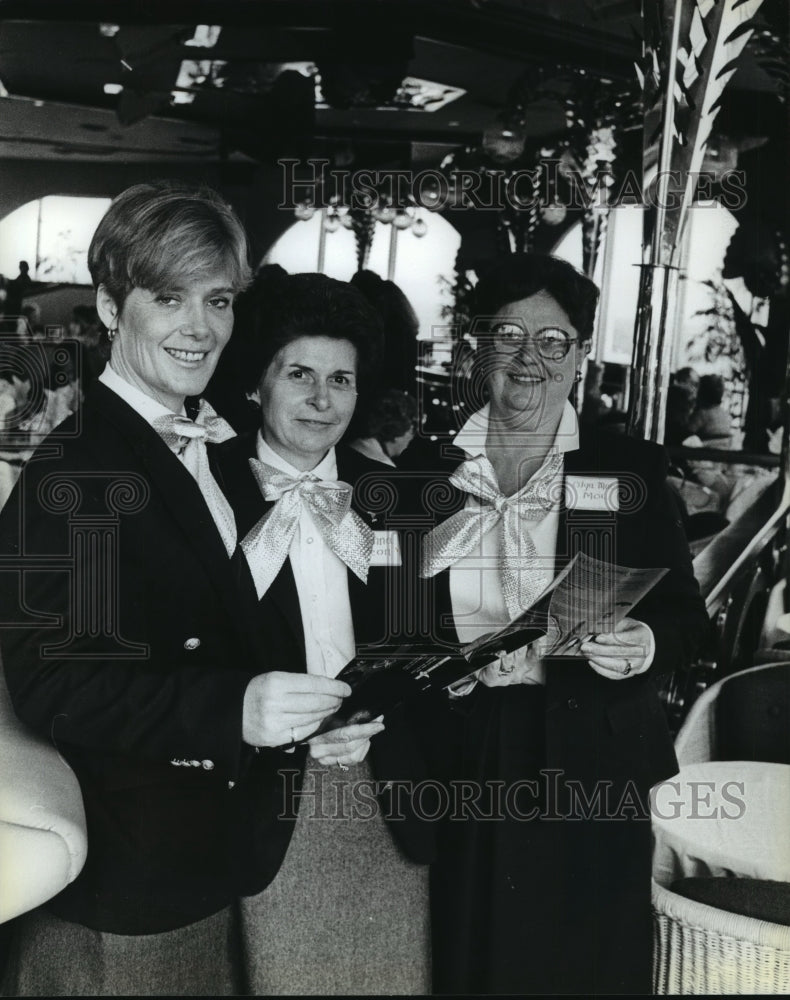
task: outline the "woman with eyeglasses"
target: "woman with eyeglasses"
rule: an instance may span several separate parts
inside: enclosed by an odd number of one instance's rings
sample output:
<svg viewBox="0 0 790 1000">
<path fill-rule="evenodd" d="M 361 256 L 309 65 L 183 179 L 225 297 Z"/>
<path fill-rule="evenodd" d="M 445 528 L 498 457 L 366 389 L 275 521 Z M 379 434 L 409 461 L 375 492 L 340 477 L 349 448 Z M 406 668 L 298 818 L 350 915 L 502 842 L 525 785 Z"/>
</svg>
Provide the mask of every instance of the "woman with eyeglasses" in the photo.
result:
<svg viewBox="0 0 790 1000">
<path fill-rule="evenodd" d="M 236 514 L 237 528 L 260 602 L 252 626 L 260 631 L 260 644 L 289 650 L 282 661 L 292 677 L 333 678 L 357 654 L 381 655 L 381 647 L 398 641 L 403 611 L 406 552 L 399 544 L 391 469 L 341 444 L 361 394 L 369 393 L 381 336 L 376 314 L 354 287 L 319 274 L 264 275 L 239 306 L 235 362 L 241 383 L 260 403 L 260 429 L 219 446 L 217 476 Z M 400 789 L 419 783 L 425 776 L 417 733 L 404 710 L 395 710 L 383 718 L 312 736 L 318 725 L 296 725 L 282 747 L 263 751 L 253 763 L 254 784 L 270 788 L 251 819 L 260 859 L 260 893 L 240 901 L 240 917 L 249 990 L 254 995 L 307 994 L 424 994 L 429 988 L 428 868 L 433 855 L 433 828 L 420 822 Z"/>
<path fill-rule="evenodd" d="M 422 574 L 433 583 L 434 634 L 450 642 L 466 642 L 505 625 L 530 605 L 577 553 L 625 566 L 667 568 L 666 576 L 613 629 L 585 636 L 574 657 L 545 657 L 545 641 L 501 655 L 470 680 L 454 686 L 440 742 L 446 748 L 445 777 L 451 791 L 465 790 L 466 799 L 442 827 L 432 878 L 434 992 L 479 994 L 651 993 L 650 827 L 648 789 L 677 771 L 672 742 L 654 682 L 656 674 L 686 665 L 707 623 L 678 513 L 665 485 L 666 457 L 658 445 L 580 428 L 570 397 L 591 339 L 598 292 L 593 283 L 559 258 L 519 253 L 490 262 L 475 289 L 476 384 L 486 400 L 455 437 L 455 466 L 423 544 Z"/>
</svg>

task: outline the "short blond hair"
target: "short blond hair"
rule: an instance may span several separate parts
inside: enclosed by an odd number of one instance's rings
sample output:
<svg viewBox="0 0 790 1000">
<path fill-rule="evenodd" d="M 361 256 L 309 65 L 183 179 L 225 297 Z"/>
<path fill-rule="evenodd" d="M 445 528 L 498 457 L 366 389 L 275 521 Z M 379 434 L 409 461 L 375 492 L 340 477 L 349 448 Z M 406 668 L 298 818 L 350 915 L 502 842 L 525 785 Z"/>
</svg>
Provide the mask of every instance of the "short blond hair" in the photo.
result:
<svg viewBox="0 0 790 1000">
<path fill-rule="evenodd" d="M 120 310 L 132 289 L 138 287 L 157 293 L 223 269 L 228 273 L 233 290 L 240 293 L 250 282 L 247 236 L 234 210 L 211 188 L 170 181 L 153 181 L 132 186 L 116 197 L 97 227 L 88 251 L 88 265 L 95 288 L 103 284 Z"/>
</svg>

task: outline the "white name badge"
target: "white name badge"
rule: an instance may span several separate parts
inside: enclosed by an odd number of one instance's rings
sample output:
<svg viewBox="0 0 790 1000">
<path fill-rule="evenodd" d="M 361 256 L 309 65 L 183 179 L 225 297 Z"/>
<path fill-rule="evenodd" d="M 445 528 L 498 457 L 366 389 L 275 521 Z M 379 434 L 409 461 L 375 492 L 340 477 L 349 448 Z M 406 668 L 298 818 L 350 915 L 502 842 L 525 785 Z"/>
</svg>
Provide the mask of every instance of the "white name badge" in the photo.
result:
<svg viewBox="0 0 790 1000">
<path fill-rule="evenodd" d="M 374 540 L 370 566 L 401 566 L 402 562 L 398 534 L 396 530 L 374 531 Z"/>
<path fill-rule="evenodd" d="M 619 481 L 617 477 L 595 476 L 579 476 L 567 475 L 565 479 L 565 504 L 567 509 L 582 509 L 606 511 L 619 511 Z"/>
</svg>

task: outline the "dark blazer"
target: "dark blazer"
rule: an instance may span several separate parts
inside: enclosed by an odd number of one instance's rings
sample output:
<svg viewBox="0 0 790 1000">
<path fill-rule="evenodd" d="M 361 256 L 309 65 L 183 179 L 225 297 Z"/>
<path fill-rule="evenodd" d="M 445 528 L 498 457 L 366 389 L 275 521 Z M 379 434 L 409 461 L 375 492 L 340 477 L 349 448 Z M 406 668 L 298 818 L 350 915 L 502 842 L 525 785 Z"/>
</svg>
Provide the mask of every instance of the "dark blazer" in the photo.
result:
<svg viewBox="0 0 790 1000">
<path fill-rule="evenodd" d="M 61 917 L 112 933 L 151 934 L 187 924 L 219 910 L 238 894 L 243 859 L 233 822 L 249 752 L 241 736 L 243 695 L 249 679 L 266 667 L 248 629 L 244 601 L 255 601 L 242 555 L 229 559 L 196 481 L 140 415 L 104 385 L 96 382 L 79 412 L 61 425 L 36 452 L 0 516 L 0 642 L 9 691 L 20 719 L 54 742 L 80 778 L 88 820 L 88 860 L 79 878 L 49 905 Z"/>
<path fill-rule="evenodd" d="M 385 718 L 386 729 L 371 742 L 370 758 L 375 779 L 382 784 L 378 801 L 383 814 L 403 817 L 390 825 L 394 837 L 408 858 L 423 863 L 431 861 L 434 851 L 433 825 L 416 820 L 408 799 L 395 786 L 383 787 L 387 782 L 420 782 L 427 777 L 423 748 L 424 722 L 419 708 L 395 710 Z M 402 543 L 403 567 L 370 566 L 366 584 L 348 571 L 349 594 L 357 649 L 375 654 L 381 644 L 391 646 L 414 636 L 405 635 L 406 606 L 415 599 L 413 580 L 415 550 L 408 551 Z M 294 798 L 283 803 L 283 790 L 299 789 L 306 750 L 301 748 L 291 755 L 279 750 L 260 750 L 252 766 L 257 783 L 269 787 L 272 798 L 256 800 L 257 814 L 248 826 L 257 831 L 258 870 L 262 888 L 275 876 L 289 843 L 296 814 Z M 398 530 L 404 519 L 399 512 L 398 473 L 342 445 L 336 449 L 338 478 L 354 487 L 352 507 L 373 530 Z M 288 559 L 260 601 L 257 616 L 260 643 L 266 647 L 275 642 L 288 650 L 275 669 L 305 672 L 306 667 L 303 630 L 296 585 Z M 244 434 L 212 449 L 215 474 L 236 513 L 238 537 L 242 539 L 273 504 L 264 501 L 248 462 L 255 455 L 256 434 Z"/>
<path fill-rule="evenodd" d="M 612 780 L 618 784 L 631 779 L 642 792 L 678 771 L 672 741 L 653 678 L 659 673 L 688 666 L 710 623 L 695 578 L 678 508 L 665 482 L 667 459 L 662 447 L 614 434 L 582 433 L 579 450 L 565 453 L 564 477 L 557 542 L 557 572 L 578 552 L 633 567 L 667 567 L 670 571 L 632 611 L 631 616 L 648 624 L 654 633 L 656 648 L 651 668 L 644 674 L 616 682 L 597 675 L 583 659 L 557 658 L 549 661 L 546 674 L 546 766 L 561 769 L 570 778 L 586 781 Z M 584 501 L 570 508 L 566 505 L 568 476 L 598 476 L 619 477 L 619 511 L 586 510 Z M 449 642 L 458 641 L 452 622 L 448 569 L 433 579 L 433 612 L 441 637 Z M 498 698 L 503 690 L 478 686 L 468 698 L 456 702 L 456 713 L 486 713 L 488 702 Z M 432 520 L 438 524 L 464 505 L 466 496 L 447 482 L 441 510 Z M 466 457 L 459 449 L 452 449 L 439 480 Z"/>
</svg>

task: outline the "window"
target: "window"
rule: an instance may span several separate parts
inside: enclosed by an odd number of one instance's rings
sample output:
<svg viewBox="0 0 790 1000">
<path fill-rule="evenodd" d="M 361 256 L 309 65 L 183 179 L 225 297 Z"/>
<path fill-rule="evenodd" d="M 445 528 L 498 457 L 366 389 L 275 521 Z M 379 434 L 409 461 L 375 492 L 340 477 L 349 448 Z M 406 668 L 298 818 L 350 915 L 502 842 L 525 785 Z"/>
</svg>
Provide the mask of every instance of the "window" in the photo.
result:
<svg viewBox="0 0 790 1000">
<path fill-rule="evenodd" d="M 27 203 L 0 220 L 0 273 L 11 278 L 17 276 L 19 260 L 29 261 L 31 278 L 40 281 L 91 284 L 87 264 L 87 250 L 98 223 L 109 207 L 111 199 L 106 198 L 51 195 Z"/>
<path fill-rule="evenodd" d="M 454 227 L 439 215 L 425 213 L 427 228 L 424 236 L 416 237 L 410 230 L 398 231 L 393 279 L 410 301 L 420 321 L 420 339 L 432 339 L 448 324 L 441 314 L 442 306 L 449 303 L 449 294 L 440 283 L 440 275 L 452 285 L 454 278 L 454 266 L 461 239 Z M 279 263 L 289 273 L 313 272 L 318 270 L 322 216 L 317 212 L 311 219 L 294 223 L 272 246 L 262 263 Z M 348 282 L 357 270 L 357 248 L 353 232 L 342 227 L 325 235 L 323 274 Z M 367 269 L 387 277 L 393 226 L 376 222 Z"/>
</svg>

